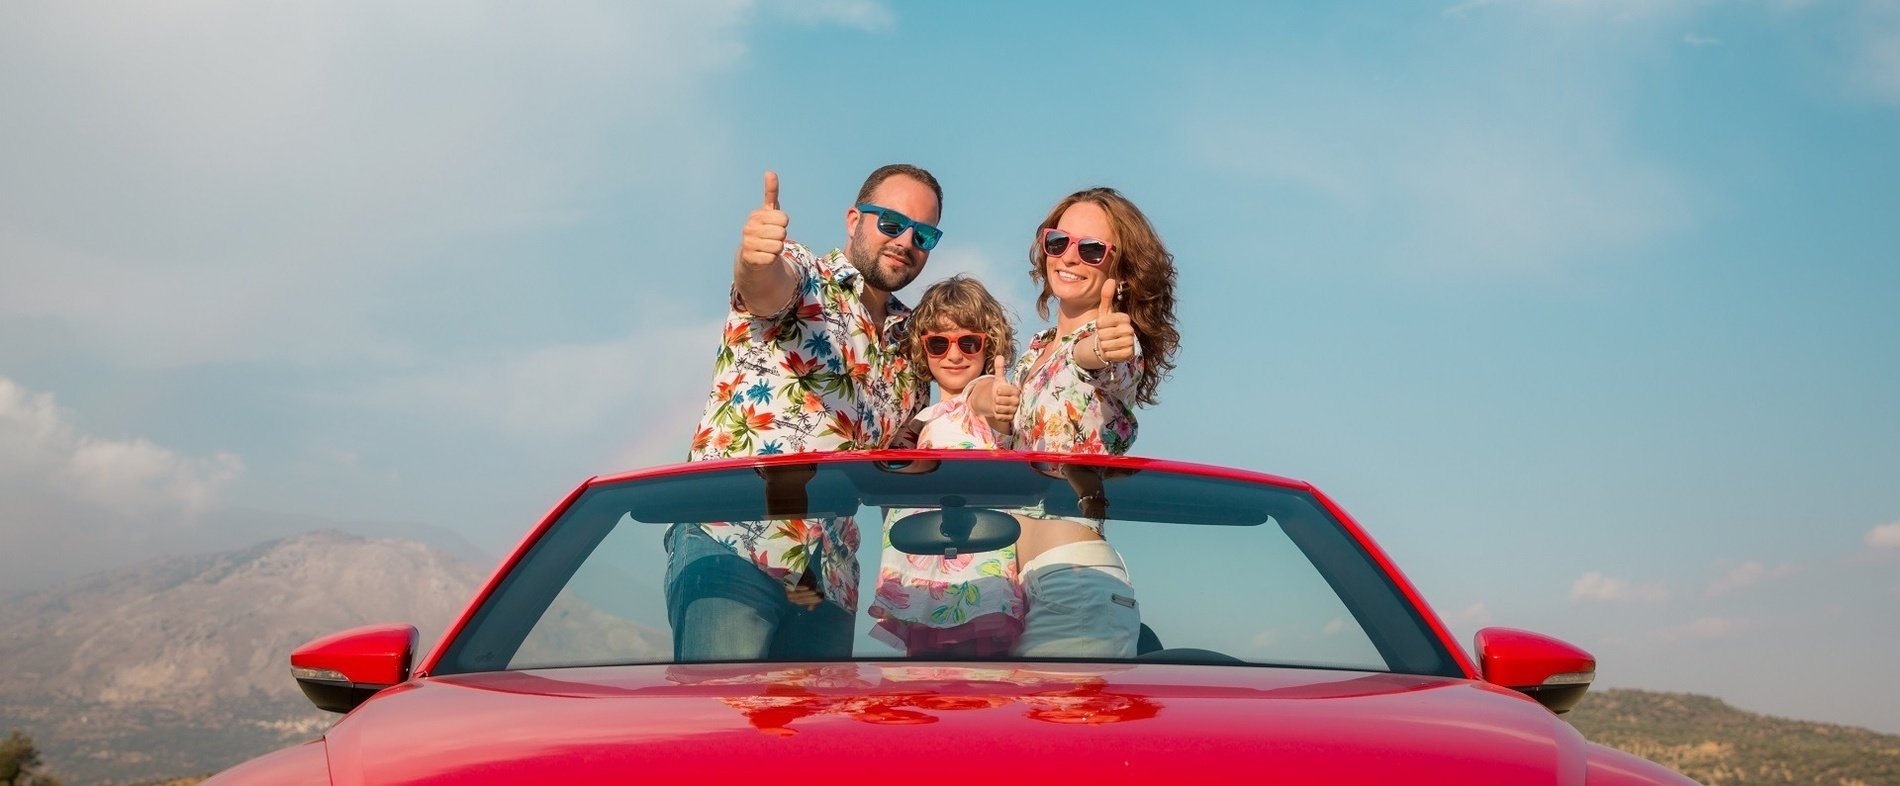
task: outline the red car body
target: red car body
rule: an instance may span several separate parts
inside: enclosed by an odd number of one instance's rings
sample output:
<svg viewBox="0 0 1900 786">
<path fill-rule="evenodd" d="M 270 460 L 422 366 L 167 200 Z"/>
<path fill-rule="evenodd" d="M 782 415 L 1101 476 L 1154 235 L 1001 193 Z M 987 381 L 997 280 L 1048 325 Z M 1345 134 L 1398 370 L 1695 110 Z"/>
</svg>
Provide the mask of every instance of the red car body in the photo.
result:
<svg viewBox="0 0 1900 786">
<path fill-rule="evenodd" d="M 1692 784 L 1659 765 L 1588 742 L 1553 712 L 1567 710 L 1588 686 L 1595 660 L 1578 648 L 1532 633 L 1492 627 L 1478 634 L 1476 661 L 1466 655 L 1404 577 L 1348 516 L 1306 483 L 1237 470 L 1143 459 L 1090 457 L 1091 463 L 1272 485 L 1311 493 L 1361 545 L 1449 650 L 1461 675 L 1431 675 L 1249 665 L 1113 663 L 854 661 L 812 663 L 644 664 L 433 674 L 454 639 L 537 541 L 589 487 L 737 466 L 875 460 L 968 459 L 970 451 L 907 451 L 787 457 L 682 465 L 587 481 L 561 502 L 502 564 L 462 617 L 412 674 L 414 628 L 378 625 L 314 641 L 292 655 L 293 670 L 321 707 L 351 710 L 319 740 L 254 759 L 216 776 L 209 784 L 316 784 L 723 783 L 787 778 L 850 782 L 914 779 L 985 783 L 1294 782 L 1340 784 Z M 1070 461 L 1073 457 L 990 454 L 1022 460 Z"/>
</svg>

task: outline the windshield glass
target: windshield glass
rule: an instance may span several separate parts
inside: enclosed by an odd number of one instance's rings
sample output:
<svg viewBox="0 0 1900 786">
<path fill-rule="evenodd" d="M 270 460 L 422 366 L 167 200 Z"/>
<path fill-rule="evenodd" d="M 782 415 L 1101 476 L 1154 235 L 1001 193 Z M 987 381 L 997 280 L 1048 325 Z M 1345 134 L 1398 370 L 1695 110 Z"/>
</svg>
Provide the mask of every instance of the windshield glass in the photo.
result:
<svg viewBox="0 0 1900 786">
<path fill-rule="evenodd" d="M 447 648 L 434 673 L 690 661 L 804 661 L 841 659 L 1143 661 L 1277 665 L 1458 676 L 1458 667 L 1415 609 L 1348 531 L 1305 489 L 1256 480 L 1217 478 L 1090 456 L 1049 462 L 1002 458 L 892 459 L 839 459 L 733 467 L 597 482 L 577 497 L 488 596 Z"/>
</svg>

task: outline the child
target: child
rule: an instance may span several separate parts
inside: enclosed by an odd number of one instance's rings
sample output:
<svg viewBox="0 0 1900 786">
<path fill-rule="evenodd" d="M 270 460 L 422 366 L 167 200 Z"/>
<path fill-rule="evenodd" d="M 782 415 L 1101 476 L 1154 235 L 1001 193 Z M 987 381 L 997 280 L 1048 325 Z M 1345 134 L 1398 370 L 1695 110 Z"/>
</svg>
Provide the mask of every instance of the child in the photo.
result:
<svg viewBox="0 0 1900 786">
<path fill-rule="evenodd" d="M 903 554 L 889 545 L 889 524 L 916 510 L 887 510 L 884 548 L 875 599 L 868 612 L 876 621 L 872 636 L 912 655 L 990 657 L 1006 654 L 1021 630 L 1024 609 L 1013 545 L 999 551 L 964 554 L 952 558 Z M 888 447 L 997 449 L 991 424 L 976 414 L 964 396 L 972 382 L 1001 367 L 1016 351 L 1006 311 L 978 281 L 960 275 L 933 284 L 924 293 L 909 318 L 910 332 L 904 343 L 913 370 L 936 384 L 941 391 L 940 401 L 922 410 Z"/>
</svg>

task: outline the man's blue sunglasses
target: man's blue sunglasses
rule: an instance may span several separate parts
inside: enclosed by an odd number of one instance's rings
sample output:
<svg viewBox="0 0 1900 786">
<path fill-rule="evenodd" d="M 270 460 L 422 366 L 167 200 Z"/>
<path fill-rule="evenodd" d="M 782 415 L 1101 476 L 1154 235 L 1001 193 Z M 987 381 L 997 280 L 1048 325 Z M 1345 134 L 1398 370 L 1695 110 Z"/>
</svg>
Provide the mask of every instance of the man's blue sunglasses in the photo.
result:
<svg viewBox="0 0 1900 786">
<path fill-rule="evenodd" d="M 943 232 L 937 227 L 927 223 L 916 221 L 895 210 L 871 204 L 860 204 L 855 207 L 859 212 L 873 214 L 877 217 L 876 224 L 878 230 L 887 236 L 895 238 L 901 235 L 907 229 L 914 230 L 915 246 L 920 250 L 929 251 L 938 243 Z"/>
</svg>

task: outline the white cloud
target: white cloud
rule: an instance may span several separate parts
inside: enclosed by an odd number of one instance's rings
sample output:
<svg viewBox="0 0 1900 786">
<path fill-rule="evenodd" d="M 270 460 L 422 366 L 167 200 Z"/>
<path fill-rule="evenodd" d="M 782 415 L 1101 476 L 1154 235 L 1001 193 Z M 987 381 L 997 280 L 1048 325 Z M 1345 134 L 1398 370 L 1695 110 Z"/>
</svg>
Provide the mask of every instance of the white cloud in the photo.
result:
<svg viewBox="0 0 1900 786">
<path fill-rule="evenodd" d="M 1665 13 L 1691 11 L 1701 4 L 1698 0 L 1464 0 L 1443 10 L 1440 15 L 1461 19 L 1487 8 L 1510 8 L 1585 19 L 1608 18 L 1620 22 L 1658 15 Z"/>
<path fill-rule="evenodd" d="M 720 338 L 720 323 L 674 325 L 656 319 L 656 326 L 616 340 L 537 347 L 498 357 L 439 363 L 379 381 L 351 395 L 356 404 L 375 410 L 433 421 L 448 427 L 483 428 L 516 438 L 552 439 L 616 428 L 631 432 L 654 420 L 654 411 L 681 411 L 695 408 L 710 385 L 713 353 Z M 669 422 L 679 431 L 666 457 L 679 459 L 689 439 L 694 416 Z"/>
<path fill-rule="evenodd" d="M 206 513 L 221 504 L 228 490 L 245 472 L 240 457 L 224 451 L 201 457 L 182 454 L 143 438 L 116 439 L 83 433 L 70 412 L 61 408 L 50 393 L 33 393 L 8 378 L 0 377 L 0 544 L 0 591 L 20 589 L 88 570 L 162 553 L 197 535 L 205 527 Z"/>
<path fill-rule="evenodd" d="M 675 135 L 669 124 L 702 126 L 697 82 L 732 66 L 744 55 L 745 0 L 700 3 L 472 7 L 444 0 L 285 7 L 203 0 L 163 5 L 0 4 L 0 101 L 9 108 L 0 139 L 0 268 L 0 318 L 54 320 L 90 348 L 123 362 L 159 367 L 278 358 L 304 362 L 404 353 L 376 330 L 376 316 L 405 312 L 415 294 L 400 284 L 468 275 L 446 244 L 574 220 L 605 184 L 643 177 L 671 183 L 720 144 L 717 130 Z M 671 139 L 665 155 L 643 154 L 661 138 Z"/>
<path fill-rule="evenodd" d="M 1694 47 L 1716 46 L 1722 43 L 1721 39 L 1712 37 L 1703 36 L 1693 33 L 1689 33 L 1684 35 L 1682 40 L 1684 44 Z"/>
<path fill-rule="evenodd" d="M 1571 602 L 1648 603 L 1660 603 L 1668 597 L 1667 587 L 1661 583 L 1638 585 L 1616 578 L 1606 576 L 1600 572 L 1592 571 L 1584 574 L 1573 583 L 1569 596 Z"/>
<path fill-rule="evenodd" d="M 1689 224 L 1695 215 L 1687 189 L 1669 169 L 1640 155 L 1625 132 L 1624 109 L 1616 104 L 1615 78 L 1586 70 L 1541 74 L 1487 71 L 1453 89 L 1437 85 L 1408 86 L 1350 65 L 1285 69 L 1252 63 L 1262 76 L 1251 99 L 1242 103 L 1208 95 L 1191 103 L 1220 110 L 1182 114 L 1182 146 L 1211 172 L 1254 179 L 1266 188 L 1290 191 L 1335 210 L 1335 232 L 1386 238 L 1376 258 L 1384 264 L 1416 270 L 1533 271 L 1616 257 L 1618 252 Z M 1355 232 L 1355 222 L 1370 222 L 1384 216 L 1377 232 Z M 1313 107 L 1314 111 L 1262 113 L 1258 107 Z"/>
<path fill-rule="evenodd" d="M 1326 622 L 1321 631 L 1322 636 L 1333 636 L 1348 630 L 1348 623 L 1342 618 L 1335 618 Z"/>
<path fill-rule="evenodd" d="M 125 513 L 150 514 L 156 523 L 170 514 L 195 515 L 206 510 L 243 471 L 243 462 L 235 455 L 221 451 L 207 458 L 186 457 L 142 438 L 115 440 L 79 433 L 49 393 L 34 394 L 9 379 L 0 376 L 0 474 L 9 482 L 34 484 L 81 502 Z M 0 527 L 43 526 L 48 522 L 30 522 L 20 516 L 0 514 Z"/>
<path fill-rule="evenodd" d="M 896 17 L 890 8 L 884 3 L 873 0 L 798 0 L 793 2 L 775 4 L 774 8 L 783 16 L 805 24 L 835 24 L 872 32 L 888 32 L 896 26 Z"/>
<path fill-rule="evenodd" d="M 1852 79 L 1874 99 L 1889 104 L 1900 105 L 1900 3 L 1889 0 L 1877 0 L 1861 4 L 1854 30 Z"/>
<path fill-rule="evenodd" d="M 1450 17 L 1462 18 L 1478 10 L 1488 6 L 1498 5 L 1509 1 L 1507 0 L 1465 0 L 1442 10 L 1440 14 Z"/>
<path fill-rule="evenodd" d="M 1874 527 L 1865 534 L 1864 541 L 1868 546 L 1879 549 L 1900 548 L 1900 521 Z"/>
<path fill-rule="evenodd" d="M 243 463 L 236 455 L 221 451 L 208 458 L 186 458 L 141 438 L 129 441 L 107 440 L 87 437 L 81 439 L 74 450 L 66 472 L 77 487 L 95 498 L 113 500 L 122 508 L 168 502 L 178 508 L 195 514 L 206 510 L 222 490 L 243 472 Z"/>
<path fill-rule="evenodd" d="M 1449 624 L 1460 627 L 1480 627 L 1490 624 L 1493 620 L 1493 615 L 1484 602 L 1478 602 L 1457 611 L 1445 615 L 1445 621 Z"/>
<path fill-rule="evenodd" d="M 1801 569 L 1797 566 L 1790 564 L 1780 564 L 1771 566 L 1755 561 L 1748 561 L 1734 567 L 1727 573 L 1711 582 L 1706 593 L 1712 597 L 1721 596 L 1765 581 L 1785 578 L 1799 573 Z"/>
</svg>

